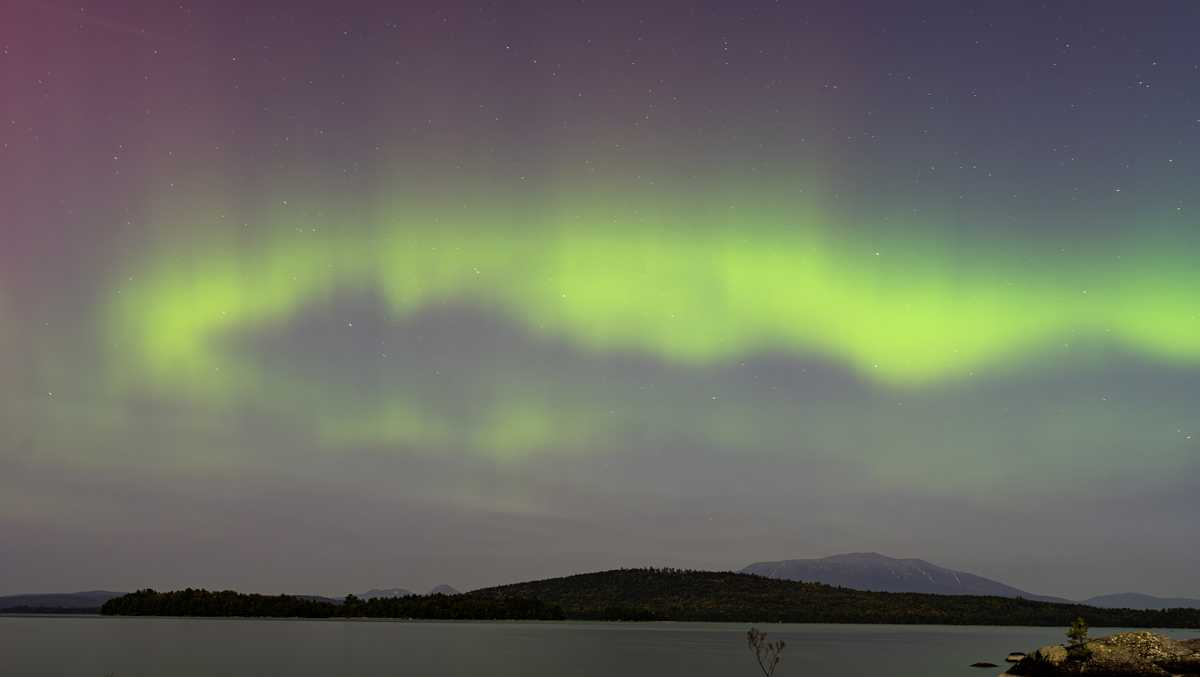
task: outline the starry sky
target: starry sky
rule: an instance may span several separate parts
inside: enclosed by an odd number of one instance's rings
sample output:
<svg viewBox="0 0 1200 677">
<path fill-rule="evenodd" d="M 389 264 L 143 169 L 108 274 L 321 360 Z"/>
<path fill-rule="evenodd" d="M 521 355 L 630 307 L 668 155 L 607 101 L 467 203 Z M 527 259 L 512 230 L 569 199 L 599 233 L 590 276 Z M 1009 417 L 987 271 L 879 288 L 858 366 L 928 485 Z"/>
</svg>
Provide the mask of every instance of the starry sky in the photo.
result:
<svg viewBox="0 0 1200 677">
<path fill-rule="evenodd" d="M 1200 359 L 1200 6 L 1190 2 L 653 2 L 190 2 L 14 0 L 0 8 L 0 549 L 0 592 L 193 586 L 335 594 L 375 587 L 479 586 L 623 565 L 736 569 L 753 561 L 870 550 L 971 570 L 1038 593 L 1077 597 L 1128 590 L 1199 597 L 1200 544 L 1189 536 L 1200 508 Z"/>
</svg>

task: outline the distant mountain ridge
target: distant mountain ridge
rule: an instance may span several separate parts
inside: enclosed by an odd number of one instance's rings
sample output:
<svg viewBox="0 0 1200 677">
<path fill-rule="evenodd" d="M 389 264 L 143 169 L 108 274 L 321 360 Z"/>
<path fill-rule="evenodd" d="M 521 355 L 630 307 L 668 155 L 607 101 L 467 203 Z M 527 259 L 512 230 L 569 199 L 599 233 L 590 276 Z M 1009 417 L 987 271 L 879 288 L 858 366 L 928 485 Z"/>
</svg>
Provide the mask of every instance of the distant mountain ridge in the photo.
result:
<svg viewBox="0 0 1200 677">
<path fill-rule="evenodd" d="M 386 598 L 416 596 L 420 594 L 405 588 L 398 588 L 374 589 L 367 592 L 356 595 L 359 599 L 366 600 L 381 598 Z M 461 592 L 447 584 L 440 584 L 433 587 L 427 594 L 457 595 Z"/>
<path fill-rule="evenodd" d="M 740 571 L 778 579 L 820 583 L 866 591 L 899 592 L 952 595 L 998 596 L 1059 603 L 1074 603 L 1066 599 L 1031 593 L 1000 582 L 973 574 L 946 568 L 918 559 L 899 559 L 872 552 L 841 554 L 818 559 L 798 559 L 753 563 Z"/>
<path fill-rule="evenodd" d="M 1156 610 L 1179 608 L 1200 608 L 1200 599 L 1184 598 L 1163 598 L 1141 593 L 1119 593 L 1092 597 L 1083 602 L 1088 605 L 1103 608 L 1149 609 Z"/>
<path fill-rule="evenodd" d="M 97 611 L 106 601 L 127 594 L 123 592 L 95 590 L 70 593 L 37 593 L 0 596 L 0 612 L 16 610 L 64 610 Z"/>
<path fill-rule="evenodd" d="M 386 589 L 373 589 L 355 596 L 365 600 L 369 600 L 379 598 L 405 597 L 417 594 L 405 588 L 388 588 Z"/>
</svg>

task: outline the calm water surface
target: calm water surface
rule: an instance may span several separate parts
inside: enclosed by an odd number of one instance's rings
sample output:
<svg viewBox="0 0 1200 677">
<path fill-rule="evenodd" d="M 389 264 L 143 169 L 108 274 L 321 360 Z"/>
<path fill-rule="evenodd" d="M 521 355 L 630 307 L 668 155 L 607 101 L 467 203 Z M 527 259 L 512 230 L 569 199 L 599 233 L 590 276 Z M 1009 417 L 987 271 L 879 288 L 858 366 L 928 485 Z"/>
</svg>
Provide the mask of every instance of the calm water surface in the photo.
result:
<svg viewBox="0 0 1200 677">
<path fill-rule="evenodd" d="M 387 677 L 404 675 L 513 677 L 576 676 L 660 677 L 679 674 L 691 677 L 752 677 L 758 673 L 743 637 L 748 624 L 604 623 L 562 622 L 429 622 L 0 616 L 0 674 L 17 676 L 160 677 L 324 677 L 328 676 Z M 995 676 L 1001 670 L 968 668 L 971 663 L 982 660 L 1001 664 L 1008 651 L 1026 650 L 1062 639 L 1062 628 L 1029 628 L 759 624 L 759 628 L 788 643 L 776 677 L 866 676 L 915 677 Z M 1174 637 L 1196 637 L 1197 631 L 1165 631 Z"/>
</svg>

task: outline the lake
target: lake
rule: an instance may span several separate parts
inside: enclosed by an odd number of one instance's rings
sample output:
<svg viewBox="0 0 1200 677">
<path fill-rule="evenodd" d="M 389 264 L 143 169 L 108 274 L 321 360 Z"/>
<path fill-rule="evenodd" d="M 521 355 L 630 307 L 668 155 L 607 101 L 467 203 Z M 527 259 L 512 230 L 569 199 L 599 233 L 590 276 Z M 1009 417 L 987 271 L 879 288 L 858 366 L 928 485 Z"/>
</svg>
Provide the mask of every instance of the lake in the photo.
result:
<svg viewBox="0 0 1200 677">
<path fill-rule="evenodd" d="M 735 677 L 760 675 L 743 637 L 750 624 L 688 623 L 496 622 L 421 622 L 365 620 L 279 620 L 239 619 L 0 616 L 0 673 L 21 677 L 262 677 L 273 676 L 316 677 L 391 677 L 403 675 L 514 677 L 562 676 L 617 677 Z M 975 669 L 967 666 L 980 659 L 1004 666 L 1003 657 L 1012 650 L 1024 651 L 1063 639 L 1063 628 L 758 624 L 772 638 L 788 642 L 776 676 L 872 675 L 898 677 L 995 676 L 1001 669 Z M 1178 638 L 1197 637 L 1200 632 L 1176 630 L 1164 633 Z M 1114 632 L 1094 628 L 1093 637 Z"/>
</svg>

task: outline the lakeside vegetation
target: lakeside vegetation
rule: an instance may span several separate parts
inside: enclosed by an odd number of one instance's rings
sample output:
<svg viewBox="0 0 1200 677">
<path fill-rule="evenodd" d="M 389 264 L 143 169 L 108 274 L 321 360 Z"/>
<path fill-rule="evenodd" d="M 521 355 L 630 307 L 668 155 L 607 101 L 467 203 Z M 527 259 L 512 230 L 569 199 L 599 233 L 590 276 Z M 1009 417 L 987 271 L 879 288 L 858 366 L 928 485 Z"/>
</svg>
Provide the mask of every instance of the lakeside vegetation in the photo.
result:
<svg viewBox="0 0 1200 677">
<path fill-rule="evenodd" d="M 416 619 L 627 620 L 830 623 L 1066 626 L 1082 616 L 1091 626 L 1200 628 L 1200 609 L 1141 610 L 1096 608 L 1078 604 L 1061 604 L 1002 597 L 869 592 L 818 584 L 779 580 L 749 574 L 669 569 L 622 569 L 499 586 L 456 595 L 426 595 L 362 600 L 350 595 L 341 605 L 285 595 L 273 596 L 199 590 L 160 592 L 146 589 L 108 601 L 100 612 L 109 615 L 227 616 L 328 618 L 339 617 L 408 618 Z"/>
<path fill-rule="evenodd" d="M 181 591 L 159 592 L 147 589 L 128 594 L 105 603 L 100 610 L 103 615 L 228 617 L 371 618 L 538 620 L 560 620 L 565 618 L 562 610 L 530 598 L 487 599 L 460 595 L 433 594 L 363 600 L 350 594 L 342 604 L 285 595 L 244 594 L 232 591 L 209 591 L 201 589 L 186 589 Z"/>
<path fill-rule="evenodd" d="M 100 612 L 100 607 L 57 607 L 26 605 L 20 605 L 0 609 L 0 614 L 15 615 L 93 615 Z"/>
</svg>

